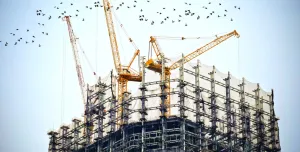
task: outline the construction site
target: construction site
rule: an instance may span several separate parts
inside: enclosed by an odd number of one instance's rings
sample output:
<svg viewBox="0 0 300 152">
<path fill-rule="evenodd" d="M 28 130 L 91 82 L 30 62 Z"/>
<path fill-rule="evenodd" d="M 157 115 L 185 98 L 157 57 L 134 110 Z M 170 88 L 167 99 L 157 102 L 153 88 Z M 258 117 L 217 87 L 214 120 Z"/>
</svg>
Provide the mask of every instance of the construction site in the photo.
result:
<svg viewBox="0 0 300 152">
<path fill-rule="evenodd" d="M 249 82 L 245 78 L 237 79 L 229 73 L 222 73 L 214 66 L 210 66 L 200 63 L 197 57 L 232 38 L 239 38 L 240 34 L 236 30 L 216 37 L 210 42 L 192 52 L 181 52 L 188 55 L 175 59 L 171 59 L 162 52 L 155 36 L 149 36 L 149 52 L 154 52 L 155 58 L 142 56 L 138 47 L 128 65 L 121 63 L 110 4 L 107 0 L 103 0 L 103 5 L 115 68 L 109 74 L 103 73 L 96 84 L 85 84 L 78 55 L 76 39 L 69 16 L 64 16 L 63 20 L 67 23 L 75 61 L 78 79 L 84 104 L 84 117 L 73 119 L 71 124 L 63 125 L 59 128 L 48 132 L 49 138 L 49 152 L 141 152 L 151 151 L 164 152 L 172 151 L 206 152 L 204 151 L 221 152 L 277 152 L 281 151 L 278 122 L 279 118 L 275 115 L 274 104 L 274 90 L 264 91 L 258 83 Z M 130 92 L 127 85 L 133 82 L 139 83 L 139 89 Z M 133 70 L 132 65 L 136 59 L 138 64 L 138 70 Z"/>
</svg>

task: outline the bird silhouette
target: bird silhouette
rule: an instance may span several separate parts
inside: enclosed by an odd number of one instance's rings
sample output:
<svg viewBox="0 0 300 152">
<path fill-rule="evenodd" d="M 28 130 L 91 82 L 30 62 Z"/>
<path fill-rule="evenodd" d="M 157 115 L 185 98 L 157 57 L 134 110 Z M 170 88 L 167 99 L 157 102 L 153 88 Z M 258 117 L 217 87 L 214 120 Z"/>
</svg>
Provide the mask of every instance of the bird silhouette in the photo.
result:
<svg viewBox="0 0 300 152">
<path fill-rule="evenodd" d="M 198 14 L 197 20 L 201 19 L 200 18 L 200 16 Z"/>
<path fill-rule="evenodd" d="M 173 12 L 174 11 L 177 9 L 173 8 Z"/>
<path fill-rule="evenodd" d="M 32 43 L 34 43 L 34 40 L 32 40 Z"/>
<path fill-rule="evenodd" d="M 173 23 L 176 21 L 172 20 L 172 24 Z"/>
<path fill-rule="evenodd" d="M 63 2 L 59 3 L 62 4 L 63 4 Z"/>
<path fill-rule="evenodd" d="M 70 4 L 73 5 L 73 3 Z"/>
<path fill-rule="evenodd" d="M 75 10 L 78 12 L 79 12 L 79 10 Z"/>
<path fill-rule="evenodd" d="M 27 32 L 29 32 L 29 29 L 27 29 Z"/>
<path fill-rule="evenodd" d="M 41 47 L 40 43 L 39 46 L 40 47 Z"/>
<path fill-rule="evenodd" d="M 28 44 L 27 40 L 25 43 Z"/>
<path fill-rule="evenodd" d="M 221 3 L 218 4 L 221 5 Z"/>
<path fill-rule="evenodd" d="M 234 6 L 234 8 L 237 8 L 237 6 Z"/>
<path fill-rule="evenodd" d="M 224 11 L 227 12 L 227 10 Z"/>
<path fill-rule="evenodd" d="M 16 41 L 14 45 L 17 45 L 17 43 Z"/>
<path fill-rule="evenodd" d="M 209 17 L 210 16 L 207 16 L 207 20 Z"/>
<path fill-rule="evenodd" d="M 187 26 L 187 24 L 184 25 Z"/>
<path fill-rule="evenodd" d="M 49 16 L 48 20 L 52 19 L 51 18 L 51 16 Z"/>
<path fill-rule="evenodd" d="M 161 21 L 161 25 L 162 24 L 165 22 Z"/>
<path fill-rule="evenodd" d="M 6 41 L 5 46 L 8 46 L 8 43 Z"/>
<path fill-rule="evenodd" d="M 31 36 L 34 38 L 35 38 L 35 36 Z"/>
<path fill-rule="evenodd" d="M 20 29 L 15 29 L 18 30 Z"/>
<path fill-rule="evenodd" d="M 48 33 L 45 34 L 48 35 Z"/>
<path fill-rule="evenodd" d="M 84 18 L 81 20 L 84 21 Z"/>
<path fill-rule="evenodd" d="M 224 17 L 226 17 L 226 14 L 224 14 Z"/>
<path fill-rule="evenodd" d="M 231 20 L 232 21 L 233 21 L 232 17 Z"/>
<path fill-rule="evenodd" d="M 140 11 L 142 12 L 144 10 L 141 9 Z"/>
<path fill-rule="evenodd" d="M 240 7 L 237 8 L 240 10 Z"/>
</svg>

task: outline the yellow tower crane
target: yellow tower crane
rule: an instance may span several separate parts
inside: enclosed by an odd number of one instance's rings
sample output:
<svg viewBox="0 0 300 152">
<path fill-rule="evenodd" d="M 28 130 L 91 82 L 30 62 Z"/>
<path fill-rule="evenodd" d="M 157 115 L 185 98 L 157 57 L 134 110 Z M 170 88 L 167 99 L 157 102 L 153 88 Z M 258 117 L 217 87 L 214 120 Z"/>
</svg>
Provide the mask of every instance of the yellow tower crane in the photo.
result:
<svg viewBox="0 0 300 152">
<path fill-rule="evenodd" d="M 103 0 L 103 3 L 106 20 L 110 41 L 113 58 L 114 62 L 115 68 L 118 74 L 118 104 L 121 105 L 122 101 L 122 97 L 124 92 L 127 92 L 127 85 L 128 81 L 142 82 L 142 77 L 140 72 L 137 72 L 132 69 L 131 66 L 136 57 L 140 54 L 140 50 L 134 45 L 136 50 L 133 57 L 128 66 L 122 66 L 119 53 L 117 41 L 115 32 L 114 27 L 114 23 L 113 23 L 111 6 L 108 0 Z M 121 106 L 118 110 L 118 117 L 121 116 L 122 112 Z M 122 125 L 123 121 L 119 121 L 118 125 Z M 130 42 L 132 42 L 132 44 L 134 44 L 131 38 L 129 38 Z"/>
<path fill-rule="evenodd" d="M 219 37 L 216 36 L 217 38 L 205 45 L 185 56 L 181 59 L 175 62 L 170 66 L 169 67 L 165 67 L 165 76 L 161 75 L 161 79 L 164 78 L 170 80 L 171 70 L 173 70 L 179 67 L 182 62 L 184 59 L 183 64 L 184 64 L 188 62 L 211 49 L 216 46 L 233 36 L 236 36 L 238 39 L 240 35 L 234 29 L 234 31 Z M 151 36 L 149 44 L 150 43 L 157 57 L 158 62 L 154 62 L 154 61 L 151 57 L 145 64 L 146 68 L 148 68 L 148 69 L 159 73 L 162 74 L 162 65 L 160 61 L 162 58 L 162 53 L 156 40 L 156 38 Z M 167 111 L 166 115 L 167 117 L 171 115 L 170 110 L 170 97 L 168 93 L 165 103 L 166 103 Z M 170 81 L 167 81 L 165 92 L 169 93 L 170 91 Z M 181 39 L 183 40 L 186 38 L 182 37 Z"/>
</svg>

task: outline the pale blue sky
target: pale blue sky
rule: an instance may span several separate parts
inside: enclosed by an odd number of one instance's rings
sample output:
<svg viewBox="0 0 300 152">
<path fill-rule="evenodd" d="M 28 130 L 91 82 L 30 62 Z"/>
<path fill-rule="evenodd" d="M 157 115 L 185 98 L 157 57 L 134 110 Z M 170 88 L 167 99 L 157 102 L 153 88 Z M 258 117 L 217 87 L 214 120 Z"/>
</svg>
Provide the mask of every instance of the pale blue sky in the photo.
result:
<svg viewBox="0 0 300 152">
<path fill-rule="evenodd" d="M 80 117 L 83 112 L 83 107 L 70 43 L 68 37 L 66 23 L 57 18 L 58 14 L 62 12 L 62 8 L 73 14 L 76 9 L 80 10 L 79 16 L 84 16 L 85 20 L 72 18 L 73 27 L 92 65 L 100 76 L 106 75 L 113 68 L 113 63 L 103 10 L 85 9 L 86 5 L 93 6 L 94 1 L 72 0 L 77 9 L 72 8 L 70 4 L 60 6 L 60 10 L 54 9 L 54 5 L 59 5 L 60 0 L 53 0 L 48 2 L 33 0 L 0 0 L 0 40 L 3 40 L 0 44 L 0 137 L 0 151 L 20 152 L 18 151 L 35 152 L 47 151 L 48 141 L 47 131 L 53 128 L 57 129 L 62 123 L 70 123 L 73 117 Z M 202 8 L 203 4 L 207 5 L 208 0 L 190 0 L 191 7 L 183 5 L 185 1 L 154 0 L 150 3 L 144 2 L 147 0 L 138 0 L 138 6 L 143 8 L 143 14 L 150 20 L 155 20 L 157 24 L 161 19 L 156 12 L 162 10 L 162 7 L 173 8 L 183 11 L 187 9 L 199 13 L 202 18 L 198 21 L 194 18 L 184 18 L 181 24 L 159 24 L 152 26 L 148 23 L 139 21 L 140 9 L 122 9 L 116 12 L 118 17 L 141 51 L 142 55 L 148 55 L 148 43 L 150 35 L 163 36 L 210 36 L 220 33 L 229 32 L 236 29 L 241 36 L 239 40 L 232 38 L 211 51 L 204 54 L 199 58 L 203 64 L 214 65 L 221 71 L 225 73 L 229 70 L 236 77 L 243 77 L 252 82 L 259 82 L 264 90 L 269 91 L 273 88 L 275 92 L 275 105 L 276 113 L 279 119 L 281 145 L 284 152 L 296 152 L 299 148 L 298 139 L 300 135 L 298 128 L 300 124 L 298 110 L 300 106 L 298 99 L 298 90 L 300 73 L 298 69 L 300 55 L 299 51 L 300 45 L 298 36 L 300 35 L 300 2 L 296 0 L 221 0 L 222 6 L 212 6 L 208 10 L 223 14 L 224 9 L 228 10 L 228 18 L 212 19 L 208 20 L 204 19 L 209 12 Z M 172 57 L 177 57 L 182 53 L 186 54 L 209 41 L 205 39 L 182 42 L 161 40 L 160 43 L 166 55 Z M 131 58 L 134 51 L 116 22 L 116 27 L 122 63 L 127 64 Z M 3 42 L 15 43 L 16 39 L 8 33 L 13 32 L 25 39 L 29 39 L 33 34 L 37 37 L 34 44 L 27 45 L 23 43 L 15 46 L 11 44 L 6 48 Z M 91 83 L 95 81 L 85 59 L 81 58 L 86 82 Z M 62 82 L 63 52 L 65 52 L 65 77 L 63 103 L 62 100 Z M 41 9 L 47 14 L 52 14 L 53 18 L 49 21 L 45 18 L 35 15 L 36 9 Z M 134 0 L 124 1 L 126 5 L 132 6 Z M 241 6 L 241 11 L 233 10 L 234 5 Z M 179 15 L 169 11 L 167 15 L 171 17 Z M 42 35 L 42 31 L 50 32 L 48 36 Z M 120 0 L 113 0 L 112 4 L 119 4 Z M 39 27 L 38 22 L 45 23 L 44 27 Z M 42 47 L 38 47 L 36 43 L 40 43 Z M 189 26 L 184 26 L 185 20 Z M 228 21 L 232 17 L 234 22 Z M 31 32 L 26 32 L 27 27 Z M 16 28 L 20 29 L 17 34 Z"/>
</svg>

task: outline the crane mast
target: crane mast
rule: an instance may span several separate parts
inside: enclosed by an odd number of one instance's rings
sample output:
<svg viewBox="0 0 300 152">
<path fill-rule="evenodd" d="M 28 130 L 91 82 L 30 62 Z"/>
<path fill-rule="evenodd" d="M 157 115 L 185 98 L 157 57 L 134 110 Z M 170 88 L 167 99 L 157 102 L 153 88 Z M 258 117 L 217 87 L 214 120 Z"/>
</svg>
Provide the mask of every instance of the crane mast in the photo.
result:
<svg viewBox="0 0 300 152">
<path fill-rule="evenodd" d="M 103 0 L 103 4 L 105 13 L 107 26 L 109 34 L 109 36 L 112 52 L 115 68 L 116 69 L 118 73 L 120 73 L 122 72 L 122 68 L 120 58 L 116 36 L 115 32 L 114 27 L 112 16 L 110 2 L 109 4 L 108 0 Z"/>
<path fill-rule="evenodd" d="M 77 75 L 80 87 L 83 100 L 84 104 L 86 100 L 85 89 L 85 84 L 83 75 L 82 70 L 78 53 L 78 49 L 76 45 L 76 39 L 77 39 L 73 31 L 72 24 L 71 26 L 70 18 L 69 16 L 65 16 L 63 19 L 67 22 L 69 35 L 71 44 L 72 46 L 73 54 L 76 66 Z"/>
<path fill-rule="evenodd" d="M 187 63 L 188 62 L 211 49 L 216 46 L 233 36 L 236 36 L 238 39 L 240 35 L 235 30 L 231 32 L 222 36 L 218 37 L 212 41 L 205 45 L 201 47 L 187 55 L 182 58 L 184 59 L 181 59 L 175 62 L 170 66 L 169 67 L 165 67 L 165 76 L 162 76 L 161 74 L 161 79 L 164 78 L 165 78 L 168 80 L 170 80 L 171 70 L 173 70 L 181 66 L 179 65 L 182 64 L 182 60 L 184 60 L 183 64 Z M 157 63 L 151 58 L 144 64 L 146 64 L 146 68 L 155 72 L 162 74 L 162 67 L 161 63 Z M 162 59 L 161 58 L 161 51 L 159 48 L 159 46 L 154 37 L 150 37 L 150 42 L 152 45 L 157 56 L 158 60 Z M 170 101 L 169 92 L 170 88 L 170 81 L 168 81 L 168 83 L 166 85 L 165 92 L 167 92 L 168 94 L 167 98 L 165 104 L 166 102 L 167 111 L 166 116 L 168 117 L 170 114 L 170 105 L 169 107 Z M 182 40 L 184 39 L 183 37 Z"/>
<path fill-rule="evenodd" d="M 132 69 L 130 67 L 133 62 L 133 61 L 138 54 L 139 56 L 140 51 L 136 48 L 136 52 L 133 57 L 128 66 L 122 66 L 119 53 L 118 46 L 115 33 L 113 20 L 112 17 L 111 6 L 108 0 L 103 0 L 103 3 L 106 20 L 109 36 L 112 52 L 115 68 L 118 74 L 118 104 L 121 105 L 123 101 L 123 97 L 122 97 L 124 92 L 127 92 L 127 85 L 128 81 L 133 81 L 140 82 L 142 79 L 141 75 Z M 119 107 L 117 113 L 118 117 L 122 115 L 122 107 Z M 117 124 L 122 126 L 123 122 L 124 121 L 120 120 Z M 132 42 L 131 38 L 130 41 Z"/>
</svg>

